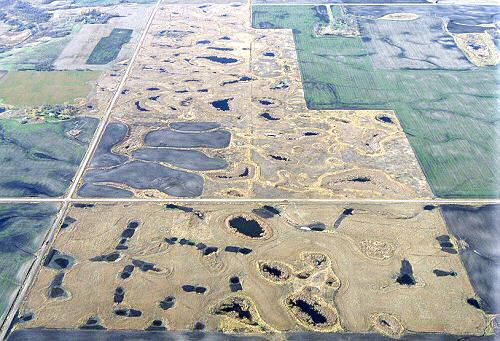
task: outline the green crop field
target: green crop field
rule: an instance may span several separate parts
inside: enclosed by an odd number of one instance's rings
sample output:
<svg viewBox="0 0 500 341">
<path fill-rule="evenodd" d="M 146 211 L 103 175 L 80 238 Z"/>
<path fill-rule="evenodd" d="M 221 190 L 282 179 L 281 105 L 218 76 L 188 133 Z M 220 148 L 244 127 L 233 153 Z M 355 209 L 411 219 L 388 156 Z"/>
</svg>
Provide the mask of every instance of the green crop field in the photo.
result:
<svg viewBox="0 0 500 341">
<path fill-rule="evenodd" d="M 98 77 L 101 71 L 12 71 L 0 80 L 0 103 L 12 105 L 18 107 L 25 107 L 36 106 L 46 104 L 53 104 L 72 103 L 77 98 L 85 98 L 89 93 L 93 83 Z"/>
<path fill-rule="evenodd" d="M 133 30 L 129 29 L 122 29 L 116 28 L 112 30 L 109 36 L 101 38 L 101 39 L 95 47 L 92 52 L 87 61 L 87 64 L 100 65 L 109 63 L 116 59 L 123 45 L 130 41 Z"/>
<path fill-rule="evenodd" d="M 498 96 L 497 85 L 498 68 L 472 68 L 468 70 L 427 69 L 418 70 L 401 68 L 397 69 L 381 69 L 375 67 L 362 37 L 316 36 L 313 29 L 318 20 L 314 6 L 259 6 L 253 6 L 253 27 L 258 28 L 284 28 L 293 29 L 307 105 L 312 109 L 388 109 L 395 110 L 435 195 L 441 197 L 499 197 L 497 190 L 500 180 L 497 135 L 495 126 L 500 117 L 497 107 Z M 338 6 L 334 6 L 334 15 L 341 15 Z"/>
<path fill-rule="evenodd" d="M 21 284 L 23 279 L 21 275 L 22 268 L 30 262 L 34 260 L 34 255 L 38 250 L 41 245 L 45 234 L 52 224 L 55 218 L 58 209 L 57 205 L 49 204 L 0 204 L 0 318 L 2 322 L 12 301 L 13 296 Z"/>
</svg>

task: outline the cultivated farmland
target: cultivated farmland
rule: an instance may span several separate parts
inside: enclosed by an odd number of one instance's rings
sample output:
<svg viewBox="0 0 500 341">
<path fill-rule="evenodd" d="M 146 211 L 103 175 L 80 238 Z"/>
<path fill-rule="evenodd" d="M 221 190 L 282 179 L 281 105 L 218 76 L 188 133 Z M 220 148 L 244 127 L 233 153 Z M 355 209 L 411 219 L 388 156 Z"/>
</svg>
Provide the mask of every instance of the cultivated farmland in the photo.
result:
<svg viewBox="0 0 500 341">
<path fill-rule="evenodd" d="M 71 182 L 74 174 L 86 150 L 87 145 L 97 125 L 98 119 L 82 117 L 56 122 L 33 123 L 21 124 L 18 120 L 6 119 L 0 121 L 0 160 L 1 164 L 0 181 L 0 196 L 7 197 L 53 197 L 62 196 Z"/>
<path fill-rule="evenodd" d="M 0 103 L 6 104 L 18 107 L 25 107 L 36 106 L 46 104 L 53 104 L 72 103 L 79 98 L 86 98 L 92 89 L 92 85 L 100 75 L 100 71 L 55 71 L 51 72 L 35 71 L 10 71 L 0 82 Z"/>
<path fill-rule="evenodd" d="M 109 36 L 101 38 L 101 39 L 96 46 L 87 60 L 87 64 L 105 64 L 109 63 L 115 59 L 118 55 L 123 45 L 130 41 L 133 30 L 127 29 L 120 29 L 116 28 L 111 31 Z"/>
<path fill-rule="evenodd" d="M 464 68 L 465 59 L 447 61 L 453 54 L 440 59 L 442 65 L 425 62 L 425 51 L 417 48 L 416 43 L 411 44 L 413 33 L 403 42 L 413 48 L 400 51 L 401 55 L 389 55 L 391 41 L 371 29 L 372 19 L 361 20 L 362 37 L 316 36 L 313 29 L 318 20 L 314 6 L 253 6 L 253 25 L 257 28 L 284 28 L 293 29 L 307 104 L 310 109 L 355 109 L 366 108 L 395 110 L 435 194 L 442 197 L 498 197 L 495 184 L 499 183 L 497 149 L 494 121 L 498 120 L 496 80 L 496 67 L 478 68 L 471 64 Z M 391 62 L 391 58 L 414 59 L 416 51 L 424 59 L 412 65 L 425 65 L 425 68 L 409 67 L 399 61 Z M 405 21 L 387 21 L 383 29 L 401 32 L 403 26 L 409 26 Z M 439 29 L 431 24 L 433 20 L 421 21 L 421 29 L 430 31 Z M 378 53 L 385 53 L 391 64 L 389 68 L 373 61 L 382 60 Z M 385 44 L 386 48 L 369 49 L 372 39 L 378 39 L 377 44 Z M 457 48 L 453 46 L 448 48 L 456 55 Z M 441 45 L 453 44 L 448 38 Z M 448 69 L 446 65 L 455 65 L 454 69 Z M 440 54 L 447 50 L 443 47 Z"/>
</svg>

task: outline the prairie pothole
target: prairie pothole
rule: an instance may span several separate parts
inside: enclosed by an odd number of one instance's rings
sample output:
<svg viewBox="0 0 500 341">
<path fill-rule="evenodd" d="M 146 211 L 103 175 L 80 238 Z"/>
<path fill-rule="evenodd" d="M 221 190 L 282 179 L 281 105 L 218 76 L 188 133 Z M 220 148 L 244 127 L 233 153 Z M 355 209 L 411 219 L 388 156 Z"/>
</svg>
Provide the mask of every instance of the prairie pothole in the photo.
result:
<svg viewBox="0 0 500 341">
<path fill-rule="evenodd" d="M 306 252 L 301 255 L 301 256 L 305 263 L 306 263 L 316 269 L 317 269 L 321 270 L 326 268 L 329 264 L 329 260 L 327 256 L 325 254 L 317 252 Z"/>
<path fill-rule="evenodd" d="M 379 260 L 389 259 L 389 258 L 393 257 L 396 247 L 392 243 L 372 240 L 362 240 L 359 245 L 362 253 L 366 255 L 369 258 Z"/>
<path fill-rule="evenodd" d="M 381 333 L 390 337 L 395 338 L 400 338 L 404 332 L 404 328 L 397 318 L 391 314 L 385 313 L 377 313 L 370 316 L 375 329 Z"/>
<path fill-rule="evenodd" d="M 332 275 L 328 276 L 326 280 L 325 281 L 325 285 L 330 288 L 332 288 L 336 290 L 340 288 L 340 280 L 335 276 L 330 276 Z"/>
<path fill-rule="evenodd" d="M 376 116 L 376 119 L 381 122 L 386 123 L 393 124 L 394 122 L 391 117 L 390 117 L 386 115 L 380 115 Z"/>
<path fill-rule="evenodd" d="M 260 261 L 258 265 L 260 273 L 263 277 L 273 282 L 277 283 L 281 283 L 285 282 L 290 278 L 292 273 L 292 269 L 288 266 L 284 264 L 279 262 L 273 261 L 268 262 Z"/>
<path fill-rule="evenodd" d="M 90 330 L 103 330 L 107 329 L 102 325 L 101 319 L 97 316 L 91 316 L 86 320 L 84 324 L 79 327 L 79 329 Z"/>
<path fill-rule="evenodd" d="M 300 292 L 302 293 L 289 296 L 285 302 L 290 313 L 297 319 L 299 323 L 310 329 L 321 331 L 328 331 L 336 329 L 337 325 L 338 317 L 336 310 L 330 307 L 325 303 L 321 302 L 319 299 L 307 292 Z"/>
<path fill-rule="evenodd" d="M 400 272 L 395 281 L 401 285 L 412 286 L 416 284 L 416 280 L 413 273 L 413 269 L 411 263 L 406 259 L 401 260 L 401 265 Z"/>
<path fill-rule="evenodd" d="M 265 237 L 268 233 L 264 227 L 263 223 L 259 222 L 258 220 L 245 215 L 239 215 L 233 216 L 228 218 L 226 222 L 229 228 L 230 228 L 236 232 L 245 236 L 253 239 L 257 239 Z"/>
<path fill-rule="evenodd" d="M 258 323 L 258 318 L 257 313 L 252 302 L 248 298 L 240 296 L 233 296 L 227 298 L 223 300 L 211 309 L 211 313 L 215 315 L 223 315 L 237 320 L 243 323 L 256 326 Z"/>
</svg>

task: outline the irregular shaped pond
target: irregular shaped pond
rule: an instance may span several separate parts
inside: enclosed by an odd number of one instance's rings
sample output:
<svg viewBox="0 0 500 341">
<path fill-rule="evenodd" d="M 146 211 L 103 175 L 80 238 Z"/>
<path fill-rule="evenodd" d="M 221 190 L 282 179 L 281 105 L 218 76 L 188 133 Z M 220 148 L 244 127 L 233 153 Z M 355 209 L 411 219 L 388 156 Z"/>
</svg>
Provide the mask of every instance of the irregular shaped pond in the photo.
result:
<svg viewBox="0 0 500 341">
<path fill-rule="evenodd" d="M 416 284 L 416 281 L 413 274 L 413 269 L 411 264 L 408 260 L 404 259 L 401 262 L 400 274 L 398 276 L 396 280 L 396 282 L 402 285 L 411 286 Z"/>
<path fill-rule="evenodd" d="M 266 112 L 261 114 L 260 115 L 260 116 L 267 120 L 273 121 L 280 120 L 280 118 L 272 116 L 272 115 Z"/>
<path fill-rule="evenodd" d="M 229 227 L 246 236 L 252 238 L 260 238 L 264 236 L 265 231 L 260 224 L 256 220 L 242 216 L 235 216 L 237 217 L 229 218 L 228 223 Z"/>
<path fill-rule="evenodd" d="M 229 57 L 210 56 L 202 56 L 197 58 L 210 60 L 210 61 L 223 64 L 230 64 L 238 62 L 238 59 Z"/>
<path fill-rule="evenodd" d="M 204 132 L 184 132 L 174 131 L 166 129 L 161 130 L 157 130 L 149 133 L 145 136 L 145 144 L 152 147 L 162 147 L 185 148 L 199 148 L 203 147 L 210 148 L 225 148 L 230 145 L 231 133 L 225 130 L 220 130 Z"/>
<path fill-rule="evenodd" d="M 268 219 L 280 214 L 280 211 L 274 207 L 269 205 L 264 205 L 260 208 L 257 208 L 252 210 L 252 214 L 253 213 L 261 217 L 261 218 Z"/>
<path fill-rule="evenodd" d="M 278 282 L 278 283 L 287 281 L 291 276 L 292 271 L 291 268 L 284 264 L 277 262 L 271 261 L 273 262 L 259 262 L 258 264 L 261 275 L 265 278 L 273 282 Z"/>
<path fill-rule="evenodd" d="M 193 197 L 201 195 L 203 191 L 204 179 L 199 175 L 169 168 L 161 165 L 148 162 L 138 161 L 133 161 L 109 170 L 90 170 L 84 180 L 92 183 L 101 182 L 112 182 L 123 183 L 137 189 L 156 189 L 169 195 L 180 197 Z"/>
<path fill-rule="evenodd" d="M 120 155 L 112 153 L 111 150 L 114 146 L 120 143 L 124 140 L 127 135 L 129 130 L 127 125 L 120 123 L 109 123 L 106 128 L 93 157 L 91 163 L 91 167 L 109 167 L 118 165 L 123 163 L 127 161 L 128 157 L 124 155 Z"/>
<path fill-rule="evenodd" d="M 222 315 L 230 317 L 238 320 L 247 324 L 253 325 L 257 325 L 257 322 L 254 317 L 251 310 L 253 306 L 252 302 L 248 298 L 236 296 L 225 299 L 211 309 L 211 313 L 215 315 Z"/>
<path fill-rule="evenodd" d="M 228 167 L 228 163 L 223 159 L 210 157 L 199 151 L 193 150 L 165 149 L 155 148 L 146 148 L 135 151 L 132 155 L 136 158 L 148 161 L 165 162 L 180 168 L 199 171 L 218 170 Z"/>
<path fill-rule="evenodd" d="M 212 103 L 210 104 L 218 110 L 225 111 L 229 111 L 230 109 L 229 103 L 232 99 L 233 98 L 229 98 L 225 99 L 218 100 L 211 102 Z"/>
</svg>

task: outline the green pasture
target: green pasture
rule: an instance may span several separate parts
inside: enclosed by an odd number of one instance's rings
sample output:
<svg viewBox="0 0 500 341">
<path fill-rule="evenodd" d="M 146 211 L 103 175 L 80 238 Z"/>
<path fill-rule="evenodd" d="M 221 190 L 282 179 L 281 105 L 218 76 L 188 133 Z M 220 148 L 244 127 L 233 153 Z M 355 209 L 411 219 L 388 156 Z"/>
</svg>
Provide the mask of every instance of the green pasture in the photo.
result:
<svg viewBox="0 0 500 341">
<path fill-rule="evenodd" d="M 71 103 L 78 98 L 85 98 L 89 93 L 93 83 L 99 77 L 100 71 L 11 71 L 0 80 L 0 103 L 11 105 L 17 107 L 24 107 L 37 106 L 45 104 L 54 104 Z"/>
</svg>

